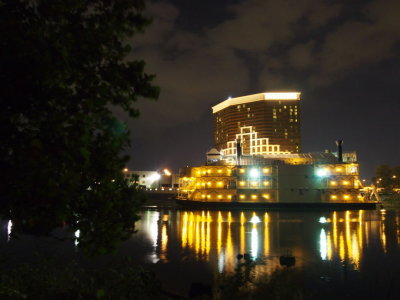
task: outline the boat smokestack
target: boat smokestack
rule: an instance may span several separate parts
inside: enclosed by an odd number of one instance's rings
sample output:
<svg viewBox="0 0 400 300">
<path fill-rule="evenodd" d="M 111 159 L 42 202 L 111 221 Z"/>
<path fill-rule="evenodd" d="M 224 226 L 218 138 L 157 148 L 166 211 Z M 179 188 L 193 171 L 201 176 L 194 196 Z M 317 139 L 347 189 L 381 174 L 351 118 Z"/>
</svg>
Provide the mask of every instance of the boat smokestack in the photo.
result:
<svg viewBox="0 0 400 300">
<path fill-rule="evenodd" d="M 338 156 L 338 160 L 341 164 L 343 161 L 343 153 L 342 148 L 343 140 L 338 140 L 336 141 Z"/>
<path fill-rule="evenodd" d="M 242 140 L 238 139 L 236 141 L 236 147 L 237 161 L 237 165 L 240 165 L 241 155 L 242 157 L 242 150 L 241 141 Z"/>
</svg>

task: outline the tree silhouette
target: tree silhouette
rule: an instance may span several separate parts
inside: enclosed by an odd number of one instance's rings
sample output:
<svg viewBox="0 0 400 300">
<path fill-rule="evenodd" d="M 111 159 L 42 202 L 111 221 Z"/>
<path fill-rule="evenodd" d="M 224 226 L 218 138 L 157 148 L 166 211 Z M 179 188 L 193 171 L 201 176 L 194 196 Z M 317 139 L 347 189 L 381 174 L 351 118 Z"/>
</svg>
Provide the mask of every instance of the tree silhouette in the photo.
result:
<svg viewBox="0 0 400 300">
<path fill-rule="evenodd" d="M 110 109 L 114 106 L 122 108 L 132 117 L 137 117 L 139 113 L 133 104 L 140 98 L 157 99 L 159 91 L 151 82 L 154 76 L 144 73 L 144 62 L 139 60 L 128 60 L 126 56 L 132 52 L 127 40 L 142 31 L 150 21 L 143 16 L 144 0 L 69 0 L 0 0 L 0 77 L 1 93 L 0 132 L 2 139 L 0 146 L 0 164 L 2 172 L 0 203 L 0 216 L 13 220 L 13 232 L 47 234 L 56 227 L 66 223 L 70 230 L 80 230 L 80 245 L 92 252 L 104 252 L 116 247 L 119 241 L 130 235 L 141 199 L 139 192 L 133 188 L 128 188 L 121 171 L 128 158 L 120 154 L 129 144 L 129 132 L 125 125 L 117 120 Z"/>
</svg>

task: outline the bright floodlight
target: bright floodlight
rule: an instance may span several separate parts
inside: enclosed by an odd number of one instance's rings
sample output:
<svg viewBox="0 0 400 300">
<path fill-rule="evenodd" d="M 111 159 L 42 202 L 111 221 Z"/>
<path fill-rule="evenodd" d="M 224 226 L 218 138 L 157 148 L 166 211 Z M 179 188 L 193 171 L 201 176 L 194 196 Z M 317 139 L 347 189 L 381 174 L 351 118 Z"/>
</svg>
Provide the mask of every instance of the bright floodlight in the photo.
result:
<svg viewBox="0 0 400 300">
<path fill-rule="evenodd" d="M 171 176 L 171 172 L 167 169 L 165 168 L 163 171 L 166 176 Z"/>
<path fill-rule="evenodd" d="M 320 177 L 325 177 L 329 175 L 329 174 L 328 170 L 324 169 L 319 169 L 316 171 L 316 175 Z"/>
<path fill-rule="evenodd" d="M 250 176 L 253 178 L 257 178 L 261 175 L 260 174 L 259 170 L 258 170 L 254 168 L 250 170 Z"/>
<path fill-rule="evenodd" d="M 160 174 L 156 173 L 154 175 L 153 173 L 150 177 L 150 180 L 154 182 L 155 181 L 159 180 L 161 178 Z"/>
</svg>

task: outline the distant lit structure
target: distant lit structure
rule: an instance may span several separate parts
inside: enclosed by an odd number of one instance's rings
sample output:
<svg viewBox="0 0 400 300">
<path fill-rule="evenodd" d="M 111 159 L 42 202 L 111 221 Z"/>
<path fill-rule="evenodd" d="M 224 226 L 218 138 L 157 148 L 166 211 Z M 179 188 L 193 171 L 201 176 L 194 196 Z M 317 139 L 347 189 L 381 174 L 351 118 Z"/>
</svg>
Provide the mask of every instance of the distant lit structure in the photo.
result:
<svg viewBox="0 0 400 300">
<path fill-rule="evenodd" d="M 297 202 L 301 203 L 312 202 L 362 202 L 364 198 L 360 193 L 361 183 L 358 178 L 358 165 L 355 161 L 339 162 L 337 157 L 332 153 L 312 153 L 277 155 L 267 158 L 252 156 L 243 157 L 240 166 L 229 160 L 221 160 L 217 163 L 201 166 L 185 168 L 182 172 L 180 182 L 179 199 L 209 202 Z"/>
<path fill-rule="evenodd" d="M 298 153 L 301 151 L 300 128 L 300 109 L 299 105 L 300 97 L 300 92 L 275 92 L 271 93 L 262 93 L 234 98 L 230 98 L 212 107 L 214 118 L 214 138 L 215 148 L 225 154 L 231 154 L 235 152 L 237 140 L 241 142 L 243 154 L 254 155 L 263 155 L 287 153 Z"/>
<path fill-rule="evenodd" d="M 303 204 L 327 203 L 333 206 L 338 207 L 345 203 L 354 205 L 370 201 L 371 197 L 362 192 L 362 182 L 358 179 L 359 171 L 356 152 L 342 152 L 343 140 L 336 141 L 337 152 L 300 153 L 300 113 L 299 108 L 300 92 L 275 93 L 262 93 L 236 98 L 230 98 L 212 107 L 215 123 L 215 147 L 208 151 L 206 165 L 182 168 L 180 172 L 178 200 L 190 200 L 184 203 L 190 205 L 190 201 L 205 202 L 273 203 Z M 374 203 L 368 203 L 362 207 L 374 207 Z"/>
<path fill-rule="evenodd" d="M 167 169 L 163 169 L 162 172 L 154 171 L 148 171 L 128 170 L 128 168 L 123 168 L 123 172 L 125 180 L 127 181 L 129 185 L 136 185 L 139 187 L 146 189 L 151 189 L 174 188 L 178 188 L 178 182 L 179 174 L 173 174 Z"/>
</svg>

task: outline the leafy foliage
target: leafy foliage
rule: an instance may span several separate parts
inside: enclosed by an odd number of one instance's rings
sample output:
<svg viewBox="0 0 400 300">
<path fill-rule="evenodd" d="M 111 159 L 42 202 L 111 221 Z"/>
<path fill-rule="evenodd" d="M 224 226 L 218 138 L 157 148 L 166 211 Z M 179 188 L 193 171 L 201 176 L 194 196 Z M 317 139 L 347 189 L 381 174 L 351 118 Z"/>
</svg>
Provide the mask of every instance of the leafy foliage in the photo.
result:
<svg viewBox="0 0 400 300">
<path fill-rule="evenodd" d="M 133 104 L 140 98 L 157 99 L 159 91 L 151 82 L 154 76 L 144 73 L 144 61 L 126 59 L 131 50 L 127 43 L 127 39 L 142 31 L 150 21 L 142 16 L 145 0 L 67 0 L 0 0 L 0 99 L 2 109 L 0 113 L 0 134 L 2 138 L 0 145 L 0 166 L 4 175 L 0 183 L 1 193 L 0 215 L 4 218 L 13 219 L 14 232 L 25 232 L 37 234 L 46 234 L 55 227 L 66 223 L 71 230 L 81 229 L 80 244 L 95 252 L 103 252 L 115 248 L 119 240 L 126 238 L 132 230 L 138 208 L 142 197 L 138 191 L 128 187 L 123 178 L 121 171 L 128 158 L 119 153 L 129 145 L 129 133 L 125 125 L 116 119 L 111 110 L 112 106 L 120 107 L 132 117 L 137 117 L 139 113 Z"/>
</svg>

